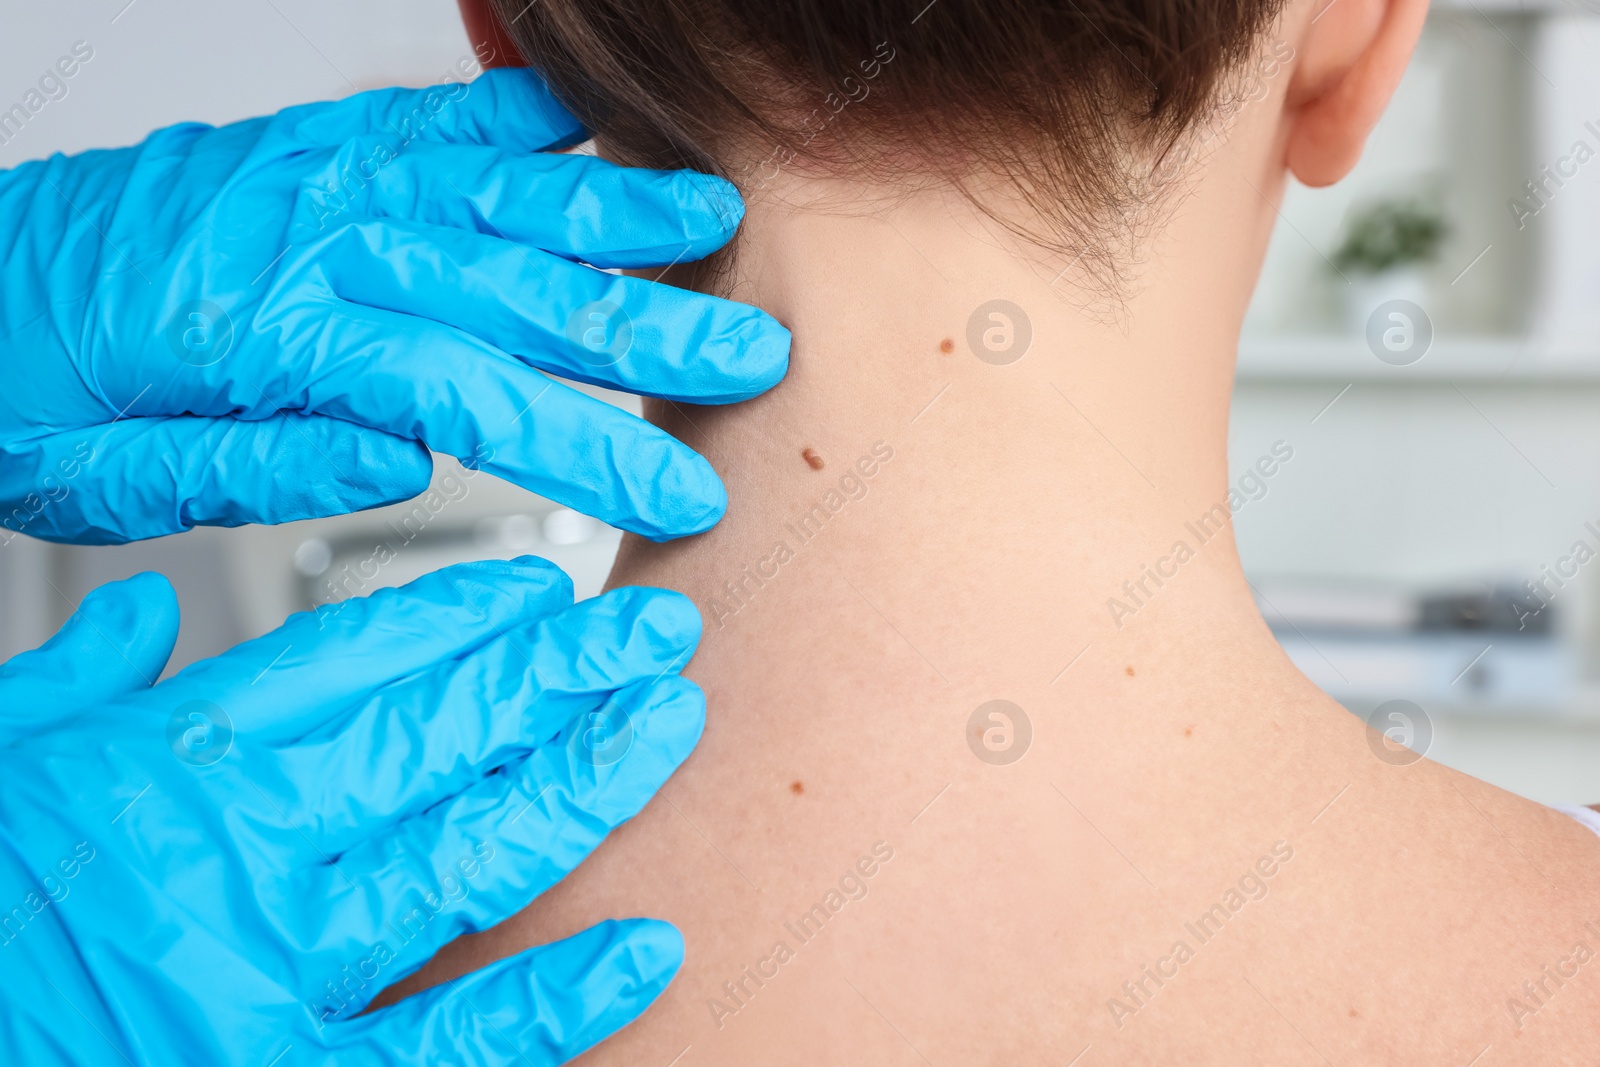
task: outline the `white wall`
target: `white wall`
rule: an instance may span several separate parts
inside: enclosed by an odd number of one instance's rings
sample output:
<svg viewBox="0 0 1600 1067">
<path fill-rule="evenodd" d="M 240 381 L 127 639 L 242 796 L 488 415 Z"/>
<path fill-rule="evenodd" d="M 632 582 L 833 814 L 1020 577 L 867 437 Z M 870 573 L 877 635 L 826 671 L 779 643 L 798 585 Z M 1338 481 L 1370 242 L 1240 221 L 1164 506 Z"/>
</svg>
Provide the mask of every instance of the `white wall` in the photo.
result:
<svg viewBox="0 0 1600 1067">
<path fill-rule="evenodd" d="M 51 153 L 135 143 L 153 129 L 187 120 L 217 124 L 274 111 L 291 104 L 346 95 L 356 89 L 440 81 L 446 68 L 470 51 L 452 0 L 387 0 L 383 3 L 354 3 L 349 0 L 132 0 L 54 0 L 47 2 L 8 4 L 0 47 L 0 108 L 16 103 L 79 40 L 91 46 L 95 55 L 68 83 L 68 94 L 41 109 L 20 137 L 0 149 L 0 167 Z"/>
</svg>

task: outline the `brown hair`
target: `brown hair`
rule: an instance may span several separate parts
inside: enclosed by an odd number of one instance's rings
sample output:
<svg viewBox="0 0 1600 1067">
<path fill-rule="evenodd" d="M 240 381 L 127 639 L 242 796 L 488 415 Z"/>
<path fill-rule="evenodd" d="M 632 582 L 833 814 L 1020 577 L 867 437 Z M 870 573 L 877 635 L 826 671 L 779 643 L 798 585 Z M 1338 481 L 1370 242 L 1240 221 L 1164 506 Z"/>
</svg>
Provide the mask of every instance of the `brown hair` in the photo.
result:
<svg viewBox="0 0 1600 1067">
<path fill-rule="evenodd" d="M 1182 137 L 1217 105 L 1227 73 L 1247 59 L 1285 0 L 537 0 L 493 0 L 512 41 L 619 162 L 652 167 L 689 167 L 720 174 L 748 191 L 792 160 L 890 181 L 912 173 L 949 179 L 973 196 L 966 179 L 977 171 L 1004 176 L 1035 211 L 1063 231 L 1041 243 L 1083 257 L 1099 224 L 1127 224 Z"/>
</svg>

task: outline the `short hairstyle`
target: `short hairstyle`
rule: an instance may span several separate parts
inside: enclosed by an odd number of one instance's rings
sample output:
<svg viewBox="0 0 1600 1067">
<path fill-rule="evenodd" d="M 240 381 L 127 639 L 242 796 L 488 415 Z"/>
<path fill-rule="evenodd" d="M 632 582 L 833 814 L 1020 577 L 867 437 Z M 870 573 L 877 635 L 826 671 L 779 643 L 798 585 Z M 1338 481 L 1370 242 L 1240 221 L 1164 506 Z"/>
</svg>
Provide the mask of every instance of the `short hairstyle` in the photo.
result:
<svg viewBox="0 0 1600 1067">
<path fill-rule="evenodd" d="M 1056 233 L 1026 235 L 1062 252 L 1093 257 L 1095 238 L 1128 224 L 1187 131 L 1212 114 L 1225 94 L 1226 75 L 1248 59 L 1286 0 L 537 0 L 492 0 L 515 46 L 620 163 L 652 167 L 688 167 L 720 174 L 747 191 L 791 161 L 888 182 L 921 175 L 949 180 L 981 203 L 967 179 L 978 173 L 1001 176 Z"/>
</svg>

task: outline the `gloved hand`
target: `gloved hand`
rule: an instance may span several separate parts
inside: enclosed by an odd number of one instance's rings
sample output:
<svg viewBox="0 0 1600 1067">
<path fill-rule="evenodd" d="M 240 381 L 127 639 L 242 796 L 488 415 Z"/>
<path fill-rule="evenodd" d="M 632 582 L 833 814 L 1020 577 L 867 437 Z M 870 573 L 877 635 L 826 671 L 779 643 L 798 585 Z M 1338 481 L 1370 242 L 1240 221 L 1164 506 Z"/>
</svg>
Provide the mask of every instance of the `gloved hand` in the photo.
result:
<svg viewBox="0 0 1600 1067">
<path fill-rule="evenodd" d="M 704 174 L 621 169 L 592 157 L 540 152 L 584 136 L 529 70 L 492 70 L 468 85 L 371 92 L 219 128 L 190 124 L 159 131 L 137 147 L 31 162 L 0 176 L 0 540 L 21 532 L 60 542 L 115 543 L 209 525 L 281 522 L 398 502 L 425 489 L 432 466 L 425 445 L 622 528 L 657 539 L 705 530 L 720 517 L 727 498 L 709 464 L 664 432 L 538 372 L 701 404 L 741 401 L 775 384 L 787 369 L 788 332 L 757 309 L 591 268 L 660 266 L 701 258 L 730 238 L 744 210 L 732 185 Z"/>
<path fill-rule="evenodd" d="M 9 1064 L 117 1067 L 463 1064 L 526 1067 L 561 1063 L 638 1016 L 680 967 L 682 942 L 670 924 L 646 920 L 609 922 L 362 1016 L 362 1006 L 457 935 L 498 923 L 564 876 L 616 825 L 634 815 L 694 747 L 703 723 L 703 695 L 677 673 L 699 640 L 699 614 L 681 595 L 630 587 L 571 607 L 571 583 L 544 560 L 463 564 L 337 607 L 291 617 L 280 629 L 154 686 L 177 635 L 177 605 L 165 580 L 149 573 L 96 590 L 52 642 L 0 668 L 0 1043 Z"/>
</svg>

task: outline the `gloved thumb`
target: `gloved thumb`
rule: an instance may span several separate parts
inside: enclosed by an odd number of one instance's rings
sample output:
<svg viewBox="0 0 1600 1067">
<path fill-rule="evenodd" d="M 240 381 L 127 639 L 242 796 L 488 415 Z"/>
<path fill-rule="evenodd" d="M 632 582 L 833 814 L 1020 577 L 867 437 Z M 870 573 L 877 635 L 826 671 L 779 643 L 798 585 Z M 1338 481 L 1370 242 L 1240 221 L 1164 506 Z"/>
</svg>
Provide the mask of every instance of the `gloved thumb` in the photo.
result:
<svg viewBox="0 0 1600 1067">
<path fill-rule="evenodd" d="M 174 648 L 179 628 L 179 607 L 171 584 L 160 574 L 148 572 L 101 586 L 87 595 L 72 616 L 49 641 L 0 665 L 0 732 L 12 734 L 57 722 L 84 708 L 152 686 L 164 669 Z"/>
</svg>

